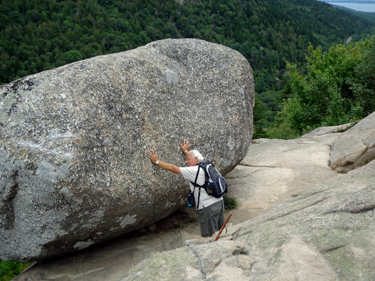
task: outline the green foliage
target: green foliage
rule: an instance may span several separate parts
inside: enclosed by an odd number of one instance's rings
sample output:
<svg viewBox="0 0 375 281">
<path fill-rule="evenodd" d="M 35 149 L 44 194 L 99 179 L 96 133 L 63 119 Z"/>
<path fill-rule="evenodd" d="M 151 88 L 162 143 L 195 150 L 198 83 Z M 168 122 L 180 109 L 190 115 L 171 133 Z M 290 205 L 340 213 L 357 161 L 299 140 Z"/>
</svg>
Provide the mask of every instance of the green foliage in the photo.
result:
<svg viewBox="0 0 375 281">
<path fill-rule="evenodd" d="M 268 126 L 267 117 L 265 113 L 265 109 L 268 105 L 264 104 L 259 98 L 257 93 L 255 96 L 255 105 L 253 109 L 253 120 L 254 126 L 253 139 L 264 138 L 268 136 L 265 132 L 265 128 Z"/>
<path fill-rule="evenodd" d="M 76 61 L 82 60 L 82 55 L 79 51 L 75 50 L 71 50 L 65 53 L 65 60 L 69 63 Z"/>
<path fill-rule="evenodd" d="M 289 112 L 294 110 L 293 109 L 296 105 L 291 102 L 289 103 L 284 103 L 283 109 L 280 113 L 279 111 L 275 119 L 275 123 L 267 129 L 267 137 L 273 139 L 293 139 L 297 138 L 301 135 L 292 128 L 291 125 Z"/>
<path fill-rule="evenodd" d="M 25 263 L 20 263 L 9 261 L 1 261 L 0 259 L 0 281 L 8 281 L 15 277 L 30 265 L 30 263 L 24 264 Z"/>
<path fill-rule="evenodd" d="M 253 108 L 254 124 L 254 131 L 253 138 L 267 138 L 268 136 L 266 129 L 272 125 L 275 121 L 276 114 L 280 110 L 279 103 L 279 99 L 281 98 L 282 92 L 278 91 L 267 90 L 258 94 L 256 92 L 255 99 L 255 107 Z"/>
<path fill-rule="evenodd" d="M 226 195 L 223 196 L 224 202 L 225 210 L 232 210 L 236 208 L 237 206 L 237 201 L 233 198 L 229 197 Z"/>
<path fill-rule="evenodd" d="M 285 100 L 282 110 L 279 114 L 276 125 L 269 132 L 275 136 L 281 135 L 281 130 L 289 131 L 293 135 L 299 135 L 321 126 L 331 126 L 351 122 L 362 118 L 375 111 L 375 97 L 374 93 L 375 79 L 374 37 L 352 44 L 347 45 L 339 44 L 331 47 L 328 52 L 323 52 L 321 47 L 314 49 L 311 44 L 308 49 L 309 53 L 307 60 L 307 73 L 302 75 L 295 65 L 287 64 L 291 81 L 288 91 L 292 91 L 293 97 Z"/>
<path fill-rule="evenodd" d="M 371 40 L 367 40 L 368 45 L 363 48 L 364 52 L 362 61 L 355 67 L 354 72 L 352 79 L 348 79 L 348 82 L 359 106 L 359 107 L 352 109 L 359 111 L 363 110 L 363 112 L 359 112 L 356 114 L 362 113 L 363 116 L 369 115 L 371 113 L 375 110 L 375 40 L 374 36 Z"/>
</svg>

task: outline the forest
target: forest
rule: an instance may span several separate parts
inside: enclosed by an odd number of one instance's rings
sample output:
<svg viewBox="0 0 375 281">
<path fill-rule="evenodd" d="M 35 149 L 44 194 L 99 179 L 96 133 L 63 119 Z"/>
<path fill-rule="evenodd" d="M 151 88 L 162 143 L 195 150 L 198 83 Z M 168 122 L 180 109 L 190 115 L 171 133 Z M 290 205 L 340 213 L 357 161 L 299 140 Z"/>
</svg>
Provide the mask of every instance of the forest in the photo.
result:
<svg viewBox="0 0 375 281">
<path fill-rule="evenodd" d="M 287 139 L 296 138 L 316 128 L 324 126 L 331 126 L 348 123 L 355 123 L 375 111 L 375 36 L 354 43 L 333 45 L 328 51 L 323 52 L 321 46 L 314 49 L 311 44 L 308 48 L 308 55 L 306 59 L 306 71 L 302 72 L 295 64 L 287 63 L 288 75 L 288 80 L 283 90 L 284 96 L 282 100 L 281 109 L 275 119 L 275 123 L 265 130 L 259 128 L 257 133 L 265 137 Z"/>
<path fill-rule="evenodd" d="M 371 22 L 375 23 L 375 12 L 367 12 L 357 11 L 350 9 L 347 8 L 342 6 L 339 6 L 332 4 L 332 6 L 338 9 L 344 10 L 356 15 L 357 15 L 366 19 Z"/>
</svg>

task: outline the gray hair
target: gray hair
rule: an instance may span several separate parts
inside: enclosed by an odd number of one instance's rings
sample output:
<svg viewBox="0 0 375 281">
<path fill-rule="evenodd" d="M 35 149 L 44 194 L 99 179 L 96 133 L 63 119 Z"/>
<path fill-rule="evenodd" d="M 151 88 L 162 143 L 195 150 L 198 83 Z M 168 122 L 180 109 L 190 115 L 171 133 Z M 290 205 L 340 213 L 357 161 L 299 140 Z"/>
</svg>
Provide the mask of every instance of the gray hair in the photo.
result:
<svg viewBox="0 0 375 281">
<path fill-rule="evenodd" d="M 193 158 L 197 157 L 198 161 L 200 162 L 204 160 L 204 157 L 198 152 L 200 151 L 195 150 L 191 150 Z"/>
</svg>

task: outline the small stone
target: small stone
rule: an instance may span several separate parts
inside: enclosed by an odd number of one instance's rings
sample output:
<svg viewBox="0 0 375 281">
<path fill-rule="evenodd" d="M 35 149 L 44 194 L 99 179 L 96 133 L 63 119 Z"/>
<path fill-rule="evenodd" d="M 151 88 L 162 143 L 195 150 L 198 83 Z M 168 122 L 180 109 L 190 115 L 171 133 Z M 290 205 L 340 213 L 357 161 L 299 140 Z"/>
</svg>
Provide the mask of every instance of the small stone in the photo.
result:
<svg viewBox="0 0 375 281">
<path fill-rule="evenodd" d="M 147 230 L 151 232 L 156 230 L 157 229 L 157 225 L 155 224 L 151 224 L 152 225 L 148 225 L 146 228 Z"/>
</svg>

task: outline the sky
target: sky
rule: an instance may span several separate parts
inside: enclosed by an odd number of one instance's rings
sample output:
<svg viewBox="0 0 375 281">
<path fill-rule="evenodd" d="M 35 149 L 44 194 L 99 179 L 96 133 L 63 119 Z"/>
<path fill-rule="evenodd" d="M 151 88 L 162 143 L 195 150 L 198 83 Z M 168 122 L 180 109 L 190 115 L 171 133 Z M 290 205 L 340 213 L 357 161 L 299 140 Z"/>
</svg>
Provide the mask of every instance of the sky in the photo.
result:
<svg viewBox="0 0 375 281">
<path fill-rule="evenodd" d="M 341 6 L 358 11 L 366 12 L 370 12 L 374 13 L 375 11 L 375 0 L 320 0 L 320 1 L 339 6 Z"/>
</svg>

